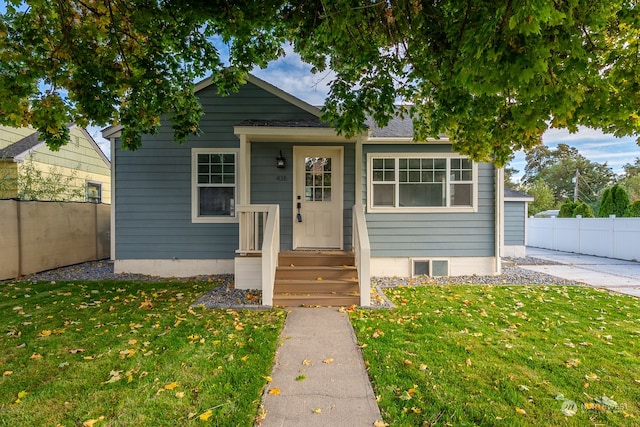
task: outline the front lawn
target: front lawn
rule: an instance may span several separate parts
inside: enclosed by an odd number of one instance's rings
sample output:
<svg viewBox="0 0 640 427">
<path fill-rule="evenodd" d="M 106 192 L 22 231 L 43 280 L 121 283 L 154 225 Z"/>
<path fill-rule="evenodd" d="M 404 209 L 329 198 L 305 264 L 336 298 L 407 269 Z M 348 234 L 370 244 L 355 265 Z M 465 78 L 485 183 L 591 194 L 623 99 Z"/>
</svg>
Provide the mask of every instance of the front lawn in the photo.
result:
<svg viewBox="0 0 640 427">
<path fill-rule="evenodd" d="M 188 307 L 201 295 L 216 284 L 204 282 L 173 282 L 151 283 L 124 282 L 0 283 L 0 426 L 167 426 L 184 425 L 251 426 L 258 413 L 262 390 L 271 369 L 278 335 L 284 321 L 284 312 L 277 310 L 214 310 Z"/>
<path fill-rule="evenodd" d="M 350 314 L 385 421 L 391 426 L 474 425 L 534 426 L 640 425 L 640 300 L 583 287 L 426 286 L 422 287 L 388 289 L 387 294 L 398 307 L 393 310 L 356 310 Z"/>
</svg>

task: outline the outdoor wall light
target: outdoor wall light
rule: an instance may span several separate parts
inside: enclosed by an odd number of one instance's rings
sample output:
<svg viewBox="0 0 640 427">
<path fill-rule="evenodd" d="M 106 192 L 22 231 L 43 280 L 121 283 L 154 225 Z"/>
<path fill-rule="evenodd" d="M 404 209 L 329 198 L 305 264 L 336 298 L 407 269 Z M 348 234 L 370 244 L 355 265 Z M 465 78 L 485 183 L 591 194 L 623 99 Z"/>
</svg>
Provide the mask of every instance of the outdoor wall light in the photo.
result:
<svg viewBox="0 0 640 427">
<path fill-rule="evenodd" d="M 276 159 L 276 162 L 277 168 L 282 169 L 284 169 L 286 166 L 286 160 L 281 151 L 281 149 L 279 155 Z"/>
</svg>

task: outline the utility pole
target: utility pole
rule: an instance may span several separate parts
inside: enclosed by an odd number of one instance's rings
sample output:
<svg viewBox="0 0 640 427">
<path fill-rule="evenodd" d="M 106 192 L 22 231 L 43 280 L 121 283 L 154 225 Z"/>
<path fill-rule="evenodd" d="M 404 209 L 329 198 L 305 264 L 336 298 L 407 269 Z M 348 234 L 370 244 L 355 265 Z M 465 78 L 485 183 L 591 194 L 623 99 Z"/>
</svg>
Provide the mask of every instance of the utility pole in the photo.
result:
<svg viewBox="0 0 640 427">
<path fill-rule="evenodd" d="M 572 180 L 574 184 L 574 202 L 577 203 L 578 199 L 578 194 L 579 178 L 580 174 L 578 169 L 576 169 L 575 177 Z"/>
</svg>

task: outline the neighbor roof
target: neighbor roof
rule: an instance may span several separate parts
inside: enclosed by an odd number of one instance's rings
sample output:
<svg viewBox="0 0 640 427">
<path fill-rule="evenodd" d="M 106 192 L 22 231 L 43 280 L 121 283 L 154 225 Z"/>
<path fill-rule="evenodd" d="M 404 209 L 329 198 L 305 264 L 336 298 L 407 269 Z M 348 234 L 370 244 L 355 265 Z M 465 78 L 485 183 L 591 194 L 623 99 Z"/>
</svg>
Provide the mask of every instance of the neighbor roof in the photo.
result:
<svg viewBox="0 0 640 427">
<path fill-rule="evenodd" d="M 35 147 L 41 143 L 38 132 L 37 131 L 26 137 L 16 142 L 0 150 L 0 158 L 5 159 L 12 159 L 21 154 Z"/>
<path fill-rule="evenodd" d="M 504 187 L 504 196 L 505 200 L 510 199 L 514 199 L 510 201 L 531 201 L 529 202 L 535 201 L 533 197 L 525 193 L 508 188 Z M 519 200 L 514 200 L 517 199 Z"/>
</svg>

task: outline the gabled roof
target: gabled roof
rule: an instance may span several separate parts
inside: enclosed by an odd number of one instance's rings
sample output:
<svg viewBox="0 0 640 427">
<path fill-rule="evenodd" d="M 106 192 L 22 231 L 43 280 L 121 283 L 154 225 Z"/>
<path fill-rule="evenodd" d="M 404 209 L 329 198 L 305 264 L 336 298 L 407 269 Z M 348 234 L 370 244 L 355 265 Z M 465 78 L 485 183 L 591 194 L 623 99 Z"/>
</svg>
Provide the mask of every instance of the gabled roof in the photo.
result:
<svg viewBox="0 0 640 427">
<path fill-rule="evenodd" d="M 2 149 L 0 149 L 0 159 L 13 159 L 20 155 L 25 153 L 39 145 L 42 141 L 39 141 L 39 136 L 38 132 L 35 132 L 30 135 Z"/>
<path fill-rule="evenodd" d="M 27 155 L 30 151 L 34 150 L 45 144 L 40 139 L 40 134 L 35 130 L 32 134 L 0 150 L 0 159 L 9 159 L 21 161 L 23 157 Z M 90 144 L 99 155 L 108 167 L 110 167 L 111 163 L 92 137 L 84 128 L 78 127 Z M 77 126 L 74 124 L 69 125 L 69 130 Z"/>
</svg>

